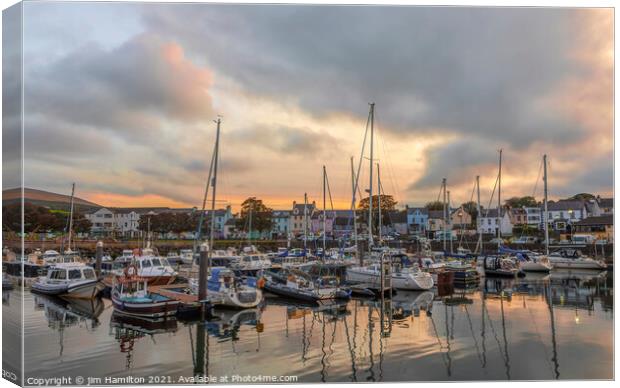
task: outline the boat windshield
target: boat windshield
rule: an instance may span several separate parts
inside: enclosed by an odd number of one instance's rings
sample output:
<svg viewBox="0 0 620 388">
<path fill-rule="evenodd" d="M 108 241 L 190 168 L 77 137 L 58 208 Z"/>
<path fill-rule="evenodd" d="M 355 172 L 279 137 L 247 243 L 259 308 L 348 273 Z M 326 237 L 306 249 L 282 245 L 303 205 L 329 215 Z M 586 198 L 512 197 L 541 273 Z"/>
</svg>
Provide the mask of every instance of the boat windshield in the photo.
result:
<svg viewBox="0 0 620 388">
<path fill-rule="evenodd" d="M 161 260 L 161 265 L 164 266 L 170 266 L 170 265 L 167 259 L 163 258 Z"/>
<path fill-rule="evenodd" d="M 69 279 L 73 280 L 77 279 L 81 279 L 82 276 L 81 273 L 80 269 L 72 269 L 70 270 L 69 271 Z"/>
<path fill-rule="evenodd" d="M 144 268 L 148 268 L 152 266 L 152 264 L 150 260 L 143 260 L 142 263 L 142 267 Z"/>
<path fill-rule="evenodd" d="M 84 278 L 89 279 L 93 279 L 96 277 L 94 272 L 93 269 L 89 268 L 87 268 L 83 270 Z"/>
<path fill-rule="evenodd" d="M 66 270 L 62 269 L 55 269 L 49 274 L 49 278 L 52 279 L 61 280 L 65 280 L 67 276 Z"/>
<path fill-rule="evenodd" d="M 154 258 L 152 259 L 151 259 L 153 266 L 161 266 L 162 264 L 160 260 L 161 259 Z"/>
</svg>

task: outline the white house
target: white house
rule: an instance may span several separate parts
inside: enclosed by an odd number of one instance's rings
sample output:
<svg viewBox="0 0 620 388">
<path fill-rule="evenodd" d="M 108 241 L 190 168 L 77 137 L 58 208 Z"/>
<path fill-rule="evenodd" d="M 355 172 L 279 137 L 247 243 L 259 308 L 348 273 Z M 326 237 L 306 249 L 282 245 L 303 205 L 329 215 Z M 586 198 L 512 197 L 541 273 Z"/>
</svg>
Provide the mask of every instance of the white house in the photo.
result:
<svg viewBox="0 0 620 388">
<path fill-rule="evenodd" d="M 110 234 L 116 231 L 117 225 L 115 218 L 115 214 L 112 210 L 105 208 L 101 208 L 93 213 L 85 214 L 85 218 L 89 220 L 92 224 L 91 229 L 91 233 L 98 234 Z"/>
<path fill-rule="evenodd" d="M 572 224 L 588 217 L 587 209 L 584 202 L 578 201 L 561 200 L 556 202 L 552 201 L 548 202 L 547 206 L 548 214 L 548 221 L 552 226 L 556 220 L 561 220 L 565 221 L 569 224 Z"/>
<path fill-rule="evenodd" d="M 497 235 L 498 223 L 497 214 L 497 209 L 490 209 L 488 210 L 483 210 L 481 215 L 478 218 L 477 225 L 478 223 L 478 233 L 484 234 L 488 234 Z M 512 235 L 513 226 L 508 212 L 503 210 L 500 220 L 500 230 L 502 235 Z"/>
</svg>

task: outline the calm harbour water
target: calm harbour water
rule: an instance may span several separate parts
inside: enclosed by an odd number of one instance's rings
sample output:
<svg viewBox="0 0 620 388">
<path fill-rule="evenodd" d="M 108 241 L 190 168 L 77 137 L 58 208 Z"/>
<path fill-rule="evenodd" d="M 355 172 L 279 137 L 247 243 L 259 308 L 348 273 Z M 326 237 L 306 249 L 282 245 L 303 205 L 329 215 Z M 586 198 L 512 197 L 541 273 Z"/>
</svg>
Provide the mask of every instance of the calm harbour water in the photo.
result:
<svg viewBox="0 0 620 388">
<path fill-rule="evenodd" d="M 483 279 L 479 287 L 468 291 L 398 292 L 385 307 L 382 322 L 380 301 L 355 299 L 338 308 L 301 307 L 271 296 L 260 309 L 240 311 L 215 311 L 220 318 L 207 323 L 172 321 L 157 325 L 117 319 L 107 298 L 78 305 L 24 292 L 26 377 L 81 376 L 87 377 L 164 376 L 159 383 L 177 383 L 180 376 L 188 378 L 197 374 L 216 377 L 240 375 L 297 376 L 299 382 L 494 380 L 583 379 L 613 379 L 613 280 L 610 274 L 592 272 L 580 274 L 554 271 L 550 276 L 530 276 L 520 280 Z M 6 326 L 19 314 L 21 291 L 3 292 L 3 314 Z M 5 357 L 11 349 L 5 345 Z"/>
</svg>

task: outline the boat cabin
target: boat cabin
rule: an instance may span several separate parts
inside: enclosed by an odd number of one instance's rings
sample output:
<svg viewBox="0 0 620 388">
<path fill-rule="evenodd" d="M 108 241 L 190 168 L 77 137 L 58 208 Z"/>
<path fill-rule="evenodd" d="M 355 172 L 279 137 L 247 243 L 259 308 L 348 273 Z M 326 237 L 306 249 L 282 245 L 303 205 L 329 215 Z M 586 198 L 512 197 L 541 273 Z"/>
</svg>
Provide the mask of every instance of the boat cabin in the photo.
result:
<svg viewBox="0 0 620 388">
<path fill-rule="evenodd" d="M 48 281 L 61 282 L 69 281 L 88 280 L 93 280 L 97 278 L 94 269 L 90 267 L 82 265 L 58 265 L 48 271 L 47 278 Z"/>
</svg>

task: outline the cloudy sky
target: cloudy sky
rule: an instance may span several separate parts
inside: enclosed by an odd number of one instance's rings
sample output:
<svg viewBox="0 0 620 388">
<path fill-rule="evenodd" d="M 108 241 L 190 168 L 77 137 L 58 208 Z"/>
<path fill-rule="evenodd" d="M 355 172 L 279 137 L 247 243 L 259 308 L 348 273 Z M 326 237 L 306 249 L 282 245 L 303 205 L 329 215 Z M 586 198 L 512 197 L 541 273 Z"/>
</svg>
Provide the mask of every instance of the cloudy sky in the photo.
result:
<svg viewBox="0 0 620 388">
<path fill-rule="evenodd" d="M 586 191 L 608 195 L 613 191 L 613 39 L 613 11 L 609 9 L 516 9 L 389 7 L 85 3 L 24 3 L 25 186 L 66 193 L 75 180 L 79 196 L 108 206 L 200 206 L 211 155 L 217 114 L 222 116 L 221 165 L 218 197 L 236 207 L 248 196 L 258 196 L 275 208 L 287 208 L 307 192 L 312 200 L 322 199 L 322 164 L 326 165 L 335 206 L 346 207 L 351 198 L 350 157 L 359 159 L 370 102 L 376 102 L 376 157 L 381 165 L 384 191 L 395 196 L 400 204 L 418 205 L 436 199 L 442 178 L 446 176 L 454 203 L 470 200 L 475 176 L 480 174 L 483 202 L 487 202 L 497 174 L 497 149 L 504 149 L 502 196 L 542 194 L 539 176 L 542 153 L 550 155 L 549 181 L 552 198 Z M 364 160 L 360 185 L 368 186 L 368 160 Z"/>
</svg>

